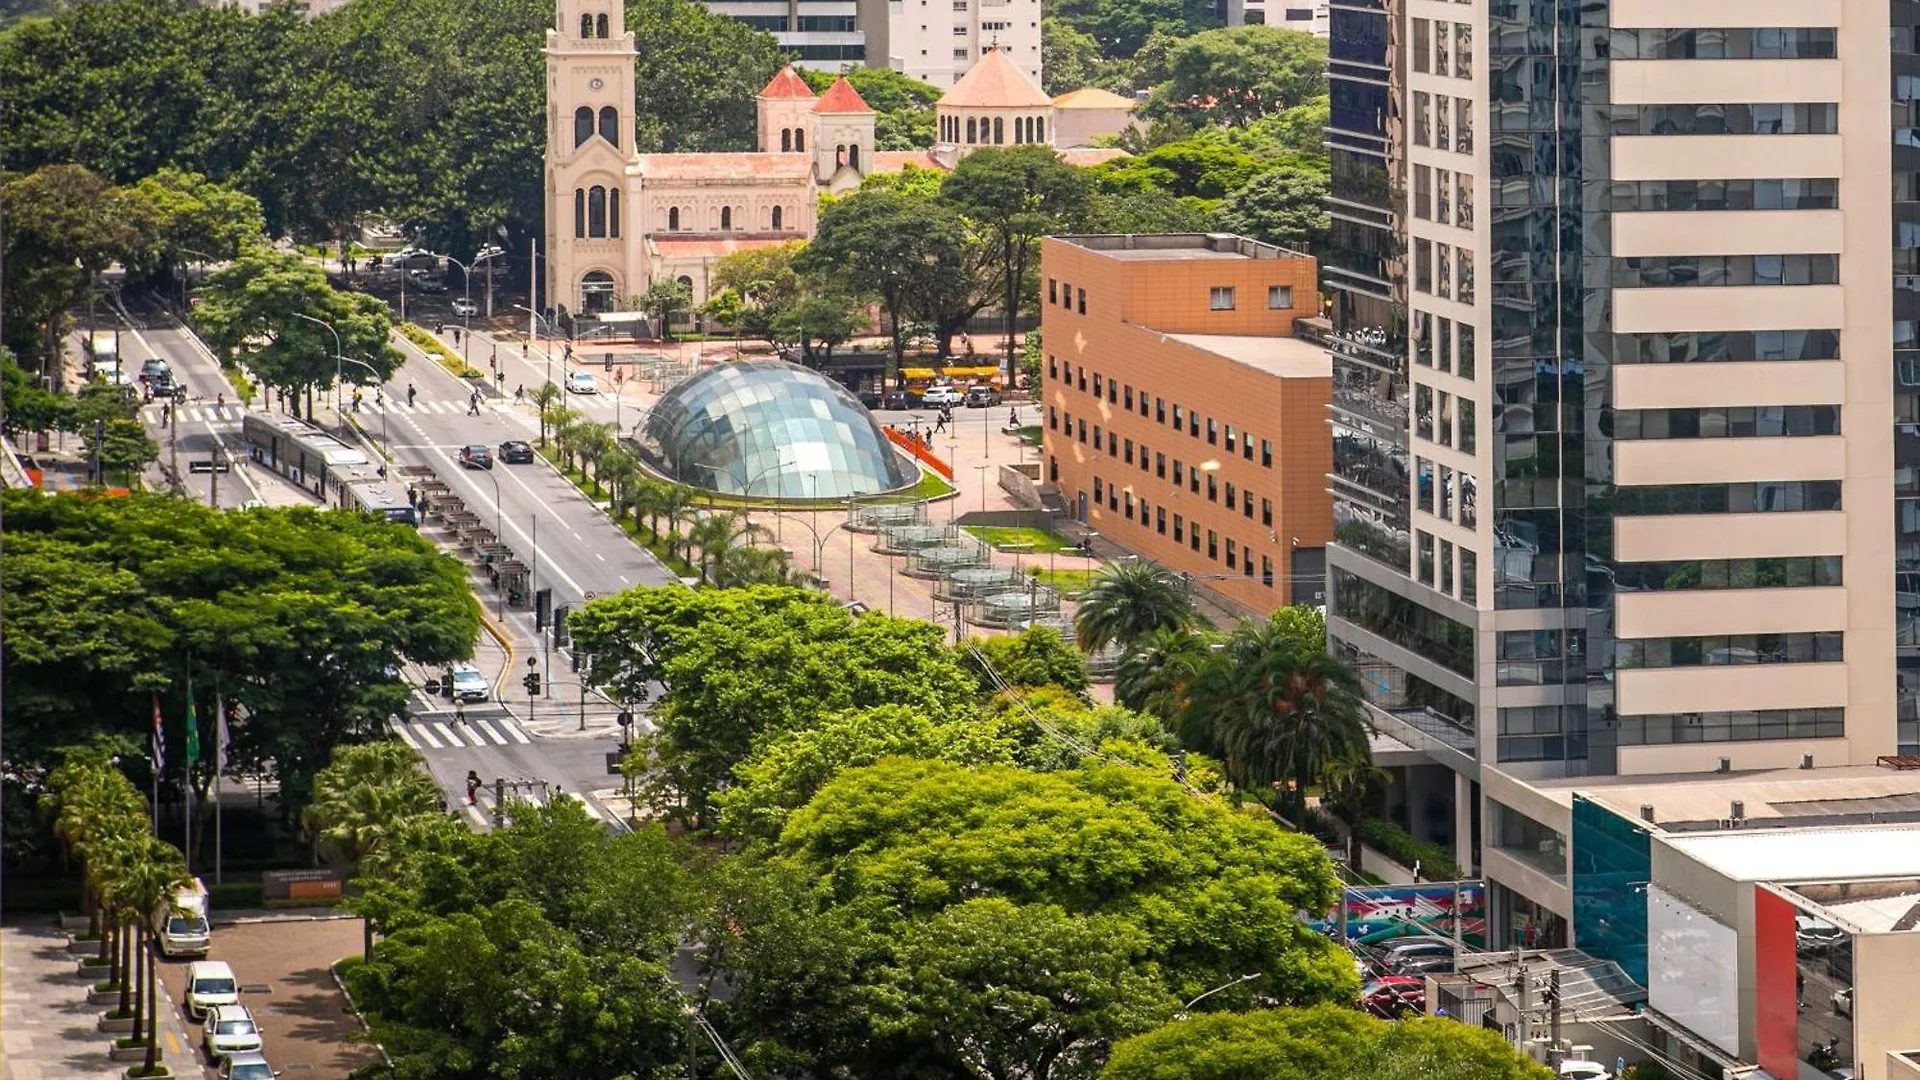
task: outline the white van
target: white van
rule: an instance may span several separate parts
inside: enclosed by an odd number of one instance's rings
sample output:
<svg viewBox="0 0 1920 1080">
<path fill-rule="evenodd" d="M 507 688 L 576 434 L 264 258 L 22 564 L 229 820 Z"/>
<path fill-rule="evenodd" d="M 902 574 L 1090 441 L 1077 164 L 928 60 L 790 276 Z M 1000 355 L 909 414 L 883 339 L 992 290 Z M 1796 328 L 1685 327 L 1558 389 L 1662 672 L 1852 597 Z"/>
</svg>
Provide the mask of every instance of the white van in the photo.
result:
<svg viewBox="0 0 1920 1080">
<path fill-rule="evenodd" d="M 150 926 L 162 955 L 169 958 L 207 955 L 210 947 L 210 925 L 208 919 L 208 892 L 203 882 L 196 878 L 176 889 L 151 914 Z"/>
<path fill-rule="evenodd" d="M 185 1006 L 189 1019 L 195 1022 L 203 1021 L 214 1007 L 239 1004 L 239 986 L 231 968 L 224 962 L 202 960 L 188 964 L 186 983 Z"/>
</svg>

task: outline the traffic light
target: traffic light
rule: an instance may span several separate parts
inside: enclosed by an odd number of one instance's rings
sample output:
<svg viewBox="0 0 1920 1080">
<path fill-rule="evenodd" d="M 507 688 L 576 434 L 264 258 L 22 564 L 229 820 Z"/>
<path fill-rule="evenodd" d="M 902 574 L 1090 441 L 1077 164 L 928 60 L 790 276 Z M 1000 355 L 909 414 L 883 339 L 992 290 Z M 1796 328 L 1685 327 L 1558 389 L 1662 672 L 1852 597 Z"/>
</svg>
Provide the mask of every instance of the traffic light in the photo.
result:
<svg viewBox="0 0 1920 1080">
<path fill-rule="evenodd" d="M 571 606 L 567 604 L 561 604 L 553 608 L 552 615 L 554 630 L 554 647 L 563 648 L 567 646 L 570 638 L 567 625 L 567 621 Z"/>
<path fill-rule="evenodd" d="M 523 680 L 523 684 L 530 696 L 538 696 L 541 691 L 541 675 L 536 671 L 527 673 Z"/>
<path fill-rule="evenodd" d="M 552 588 L 542 588 L 535 591 L 534 596 L 534 606 L 537 631 L 542 631 L 546 629 L 551 612 Z"/>
</svg>

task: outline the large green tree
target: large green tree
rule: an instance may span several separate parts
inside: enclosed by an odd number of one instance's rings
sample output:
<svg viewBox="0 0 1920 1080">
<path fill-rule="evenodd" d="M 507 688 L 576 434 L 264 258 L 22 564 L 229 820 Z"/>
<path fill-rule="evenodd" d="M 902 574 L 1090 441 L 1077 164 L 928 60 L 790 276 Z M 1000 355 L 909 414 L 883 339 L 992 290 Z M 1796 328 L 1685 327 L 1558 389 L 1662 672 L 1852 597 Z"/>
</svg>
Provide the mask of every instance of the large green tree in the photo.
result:
<svg viewBox="0 0 1920 1080">
<path fill-rule="evenodd" d="M 1146 111 L 1153 115 L 1179 114 L 1210 123 L 1242 128 L 1257 119 L 1326 95 L 1326 43 L 1308 32 L 1261 24 L 1209 30 L 1189 37 L 1169 51 L 1169 80 L 1155 89 Z"/>
<path fill-rule="evenodd" d="M 1183 631 L 1199 620 L 1190 585 L 1174 572 L 1157 564 L 1138 560 L 1106 567 L 1095 578 L 1075 611 L 1075 631 L 1081 648 L 1093 653 L 1110 644 L 1126 649 L 1143 636 L 1158 630 Z"/>
<path fill-rule="evenodd" d="M 1549 1072 L 1507 1043 L 1497 1032 L 1442 1018 L 1416 1018 L 1394 1024 L 1371 1018 L 1348 1008 L 1323 1007 L 1195 1015 L 1115 1045 L 1101 1080 L 1409 1080 L 1417 1076 L 1449 1080 L 1547 1080 Z"/>
<path fill-rule="evenodd" d="M 153 695 L 159 694 L 171 761 L 185 761 L 185 701 L 190 678 L 204 710 L 217 694 L 238 711 L 231 750 L 240 767 L 276 773 L 290 810 L 305 802 L 312 778 L 338 744 L 374 737 L 406 703 L 407 687 L 390 673 L 404 661 L 435 665 L 469 656 L 479 631 L 479 611 L 459 565 L 409 529 L 353 513 L 300 510 L 223 514 L 189 502 L 153 497 L 99 499 L 9 491 L 4 494 L 8 536 L 4 555 L 9 761 L 49 761 L 55 749 L 99 732 L 144 740 L 152 728 Z"/>
<path fill-rule="evenodd" d="M 1281 165 L 1262 173 L 1231 194 L 1214 212 L 1215 227 L 1277 245 L 1315 253 L 1323 247 L 1330 221 L 1326 201 L 1330 188 L 1325 174 Z"/>
<path fill-rule="evenodd" d="M 594 655 L 591 680 L 625 700 L 644 700 L 655 680 L 667 686 L 652 715 L 658 731 L 649 743 L 660 768 L 648 781 L 674 811 L 703 816 L 713 796 L 764 735 L 810 727 L 840 710 L 895 704 L 943 713 L 971 700 L 974 680 L 942 644 L 940 628 L 930 623 L 872 615 L 855 618 L 825 594 L 788 587 L 760 586 L 743 589 L 641 589 L 590 603 L 570 617 L 576 647 Z"/>
<path fill-rule="evenodd" d="M 856 67 L 845 72 L 844 76 L 876 114 L 874 149 L 888 151 L 922 149 L 932 145 L 935 137 L 934 104 L 942 94 L 941 89 L 888 68 Z M 800 69 L 802 77 L 816 93 L 824 92 L 839 75 L 813 69 Z"/>
<path fill-rule="evenodd" d="M 7 268 L 4 315 L 8 334 L 3 344 L 36 361 L 37 370 L 53 375 L 58 389 L 62 367 L 49 361 L 57 355 L 68 309 L 85 299 L 103 270 L 116 261 L 133 262 L 151 249 L 153 240 L 152 221 L 143 203 L 99 174 L 76 164 L 53 164 L 20 176 L 0 172 L 0 208 L 7 225 L 0 255 Z"/>
<path fill-rule="evenodd" d="M 964 227 L 958 215 L 939 202 L 883 190 L 859 190 L 834 201 L 821 213 L 815 236 L 802 253 L 799 264 L 808 274 L 840 274 L 852 289 L 878 297 L 889 324 L 893 365 L 896 373 L 902 361 L 908 320 L 939 309 L 944 298 L 968 292 Z"/>
<path fill-rule="evenodd" d="M 1210 1007 L 1244 1006 L 1259 997 L 1304 1004 L 1348 999 L 1356 987 L 1350 960 L 1295 918 L 1330 902 L 1337 884 L 1319 845 L 1219 803 L 1195 798 L 1151 769 L 1091 763 L 1053 773 L 897 758 L 842 772 L 789 818 L 773 850 L 759 918 L 730 917 L 715 941 L 722 967 L 738 978 L 737 1019 L 780 1049 L 856 1075 L 913 1070 L 992 1077 L 1091 1075 L 1111 1038 L 1147 1030 L 1211 987 L 1256 970 L 1262 976 L 1207 999 Z"/>
<path fill-rule="evenodd" d="M 382 381 L 391 376 L 404 358 L 389 342 L 391 315 L 386 303 L 364 293 L 336 291 L 318 266 L 290 253 L 256 245 L 208 278 L 194 318 L 209 346 L 218 353 L 223 365 L 243 363 L 267 384 L 295 397 L 305 390 L 310 413 L 314 389 L 332 386 L 338 376 L 351 383 L 363 383 L 371 377 L 355 360 L 371 366 Z"/>
<path fill-rule="evenodd" d="M 1014 327 L 1024 300 L 1038 287 L 1032 279 L 1038 260 L 1038 246 L 1041 236 L 1073 231 L 1082 225 L 1087 211 L 1089 183 L 1081 169 L 1063 163 L 1050 147 L 1032 145 L 978 150 L 964 158 L 943 183 L 941 197 L 982 233 L 991 251 L 1007 331 L 1006 354 L 1009 368 L 1014 361 Z"/>
</svg>

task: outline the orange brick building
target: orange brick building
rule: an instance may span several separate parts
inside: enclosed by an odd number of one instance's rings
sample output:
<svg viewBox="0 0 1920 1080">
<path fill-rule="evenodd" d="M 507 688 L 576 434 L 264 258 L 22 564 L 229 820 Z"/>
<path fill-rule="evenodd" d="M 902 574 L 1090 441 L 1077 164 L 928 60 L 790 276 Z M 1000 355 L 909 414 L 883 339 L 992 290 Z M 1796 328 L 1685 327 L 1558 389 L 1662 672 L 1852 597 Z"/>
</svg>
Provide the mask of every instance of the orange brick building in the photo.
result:
<svg viewBox="0 0 1920 1080">
<path fill-rule="evenodd" d="M 1322 602 L 1324 548 L 1332 536 L 1332 513 L 1326 478 L 1333 464 L 1326 414 L 1330 390 L 1330 361 L 1321 347 L 1293 336 L 1295 321 L 1318 314 L 1317 263 L 1309 256 L 1227 234 L 1059 236 L 1043 240 L 1041 262 L 1045 479 L 1058 487 L 1073 516 L 1130 551 L 1199 579 L 1236 603 L 1263 613 L 1292 602 Z"/>
</svg>

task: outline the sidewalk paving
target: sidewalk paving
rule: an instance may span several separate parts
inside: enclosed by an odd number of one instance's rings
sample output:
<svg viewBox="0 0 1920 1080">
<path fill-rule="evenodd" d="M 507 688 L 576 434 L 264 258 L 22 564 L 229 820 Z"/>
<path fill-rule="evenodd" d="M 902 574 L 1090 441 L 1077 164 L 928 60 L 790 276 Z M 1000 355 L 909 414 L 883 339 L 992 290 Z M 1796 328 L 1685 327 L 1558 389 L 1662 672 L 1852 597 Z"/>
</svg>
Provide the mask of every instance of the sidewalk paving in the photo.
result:
<svg viewBox="0 0 1920 1080">
<path fill-rule="evenodd" d="M 89 982 L 74 973 L 78 958 L 67 951 L 68 936 L 51 925 L 11 925 L 0 927 L 0 1080 L 105 1080 L 120 1077 L 133 1063 L 112 1062 L 107 1052 L 115 1036 L 97 1031 L 97 1022 L 108 1007 L 87 1004 Z M 164 1061 L 180 1076 L 198 1074 L 198 1068 L 188 1060 L 191 1052 L 168 1000 L 160 1019 Z"/>
</svg>

